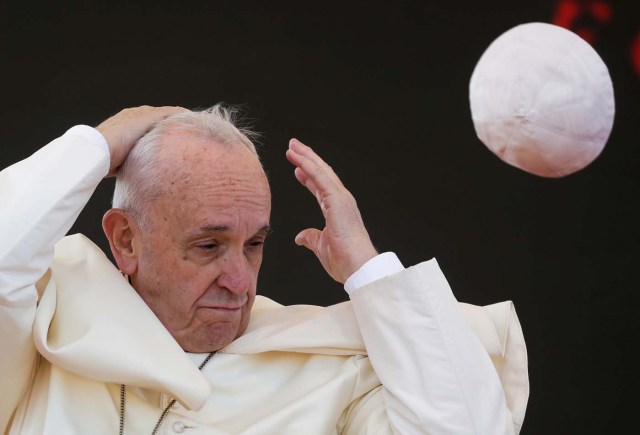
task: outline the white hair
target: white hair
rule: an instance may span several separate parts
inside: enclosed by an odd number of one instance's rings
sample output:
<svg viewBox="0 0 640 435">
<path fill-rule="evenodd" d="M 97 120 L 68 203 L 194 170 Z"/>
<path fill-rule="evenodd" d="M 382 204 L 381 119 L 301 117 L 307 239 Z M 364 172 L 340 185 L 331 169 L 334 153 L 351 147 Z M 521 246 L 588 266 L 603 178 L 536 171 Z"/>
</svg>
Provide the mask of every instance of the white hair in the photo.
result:
<svg viewBox="0 0 640 435">
<path fill-rule="evenodd" d="M 144 228 L 149 228 L 150 222 L 146 213 L 146 206 L 161 193 L 161 180 L 159 152 L 164 138 L 171 132 L 181 131 L 195 133 L 204 137 L 229 146 L 244 145 L 257 156 L 256 149 L 251 139 L 256 139 L 259 135 L 248 128 L 237 126 L 239 110 L 235 107 L 229 107 L 219 103 L 205 110 L 185 112 L 173 115 L 155 124 L 151 130 L 140 138 L 128 155 L 124 163 L 117 172 L 115 187 L 112 203 L 112 207 L 123 209 L 135 217 L 138 224 Z"/>
</svg>

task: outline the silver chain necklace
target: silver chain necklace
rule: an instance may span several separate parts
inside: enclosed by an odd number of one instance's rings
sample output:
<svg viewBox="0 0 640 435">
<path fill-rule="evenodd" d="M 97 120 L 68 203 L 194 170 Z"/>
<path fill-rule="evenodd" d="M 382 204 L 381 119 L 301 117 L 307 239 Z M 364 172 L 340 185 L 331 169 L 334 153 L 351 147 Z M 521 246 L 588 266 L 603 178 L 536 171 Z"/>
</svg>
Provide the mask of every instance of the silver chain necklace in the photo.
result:
<svg viewBox="0 0 640 435">
<path fill-rule="evenodd" d="M 120 414 L 119 435 L 124 435 L 125 412 L 126 400 L 126 388 L 124 384 L 121 384 L 120 389 Z M 152 432 L 151 435 L 156 435 L 157 432 L 168 413 L 170 408 L 176 403 L 176 399 L 172 399 L 169 404 L 165 407 Z M 199 370 L 202 370 L 203 368 L 211 359 L 218 351 L 212 351 L 206 358 L 199 367 Z"/>
</svg>

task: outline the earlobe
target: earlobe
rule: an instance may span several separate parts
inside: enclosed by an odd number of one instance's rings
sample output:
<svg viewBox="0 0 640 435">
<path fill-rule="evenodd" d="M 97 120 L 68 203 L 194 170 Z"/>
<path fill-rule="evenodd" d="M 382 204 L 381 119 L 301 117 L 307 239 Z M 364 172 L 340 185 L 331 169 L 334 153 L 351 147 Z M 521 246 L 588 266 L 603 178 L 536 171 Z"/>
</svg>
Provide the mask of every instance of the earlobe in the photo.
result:
<svg viewBox="0 0 640 435">
<path fill-rule="evenodd" d="M 134 239 L 137 233 L 137 228 L 131 217 L 123 209 L 110 209 L 105 214 L 102 222 L 103 230 L 109 242 L 112 253 L 119 269 L 123 273 L 127 275 L 133 275 L 137 269 L 137 253 L 134 247 Z"/>
</svg>

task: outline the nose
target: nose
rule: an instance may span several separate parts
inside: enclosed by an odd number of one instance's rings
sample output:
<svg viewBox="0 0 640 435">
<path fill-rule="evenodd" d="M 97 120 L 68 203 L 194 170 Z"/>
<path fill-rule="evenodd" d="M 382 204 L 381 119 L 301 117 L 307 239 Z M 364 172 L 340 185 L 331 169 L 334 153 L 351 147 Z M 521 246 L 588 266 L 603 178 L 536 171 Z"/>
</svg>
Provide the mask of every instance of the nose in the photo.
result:
<svg viewBox="0 0 640 435">
<path fill-rule="evenodd" d="M 246 257 L 241 253 L 237 254 L 229 252 L 221 258 L 221 272 L 216 281 L 219 287 L 224 288 L 237 295 L 242 295 L 248 292 L 250 283 L 250 269 Z"/>
</svg>

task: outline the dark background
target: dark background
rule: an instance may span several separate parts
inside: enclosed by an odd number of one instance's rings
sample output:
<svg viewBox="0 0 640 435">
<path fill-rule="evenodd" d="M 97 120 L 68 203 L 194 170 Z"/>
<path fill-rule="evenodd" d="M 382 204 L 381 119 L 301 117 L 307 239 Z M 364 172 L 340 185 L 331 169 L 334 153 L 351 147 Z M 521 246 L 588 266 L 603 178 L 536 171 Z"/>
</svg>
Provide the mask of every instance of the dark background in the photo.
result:
<svg viewBox="0 0 640 435">
<path fill-rule="evenodd" d="M 0 115 L 0 167 L 26 157 L 76 123 L 95 125 L 121 108 L 141 104 L 204 107 L 220 101 L 244 105 L 256 129 L 263 133 L 261 153 L 273 186 L 273 234 L 268 244 L 258 291 L 283 303 L 331 304 L 348 299 L 341 286 L 328 278 L 311 253 L 292 244 L 298 230 L 323 224 L 316 202 L 296 181 L 284 155 L 289 137 L 297 137 L 313 146 L 331 164 L 356 197 L 376 247 L 395 251 L 407 266 L 436 256 L 459 300 L 479 305 L 513 299 L 528 342 L 531 393 L 522 434 L 585 434 L 624 433 L 637 413 L 637 358 L 631 353 L 638 342 L 638 291 L 640 168 L 640 80 L 629 51 L 639 29 L 637 1 L 610 1 L 613 17 L 606 23 L 583 20 L 597 32 L 593 45 L 608 66 L 614 83 L 617 111 L 613 131 L 601 156 L 586 169 L 562 179 L 542 179 L 509 166 L 490 153 L 475 135 L 468 102 L 468 82 L 479 56 L 498 35 L 516 25 L 533 21 L 552 22 L 557 10 L 555 1 L 505 1 L 458 2 L 451 0 L 388 2 L 167 2 L 159 0 L 129 5 L 123 2 L 57 2 L 53 5 L 2 2 L 0 36 L 2 107 Z M 83 232 L 108 251 L 99 223 L 114 185 L 110 178 L 100 186 L 71 232 Z"/>
</svg>

